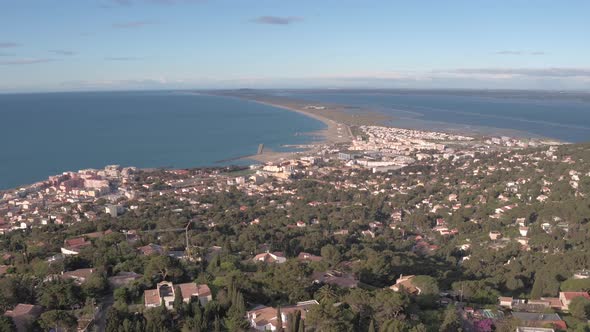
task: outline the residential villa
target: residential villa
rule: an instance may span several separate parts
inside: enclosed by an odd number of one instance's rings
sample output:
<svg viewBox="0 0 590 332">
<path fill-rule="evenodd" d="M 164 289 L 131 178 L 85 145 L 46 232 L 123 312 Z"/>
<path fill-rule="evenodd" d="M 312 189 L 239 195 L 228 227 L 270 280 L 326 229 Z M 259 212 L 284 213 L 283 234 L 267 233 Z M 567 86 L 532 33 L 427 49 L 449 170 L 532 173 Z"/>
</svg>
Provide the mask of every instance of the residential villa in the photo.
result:
<svg viewBox="0 0 590 332">
<path fill-rule="evenodd" d="M 542 297 L 539 299 L 515 299 L 511 297 L 499 297 L 499 306 L 514 310 L 533 311 L 541 311 L 549 308 L 557 310 L 568 311 L 569 309 L 569 305 L 574 298 L 579 297 L 584 297 L 590 300 L 590 295 L 585 292 L 560 292 L 558 297 Z"/>
<path fill-rule="evenodd" d="M 8 271 L 11 267 L 12 266 L 6 265 L 0 265 L 0 276 L 1 276 L 7 273 Z"/>
<path fill-rule="evenodd" d="M 117 274 L 117 275 L 109 277 L 108 280 L 110 285 L 114 288 L 116 288 L 124 286 L 136 280 L 141 279 L 142 275 L 132 272 L 122 271 Z"/>
<path fill-rule="evenodd" d="M 314 283 L 335 285 L 336 286 L 346 288 L 355 288 L 358 286 L 359 280 L 355 278 L 352 274 L 343 273 L 339 271 L 333 271 L 320 272 L 316 272 L 312 274 L 312 279 Z"/>
<path fill-rule="evenodd" d="M 532 327 L 517 327 L 516 332 L 555 332 L 555 330 L 551 328 Z"/>
<path fill-rule="evenodd" d="M 309 253 L 303 252 L 302 252 L 298 255 L 297 259 L 301 261 L 312 262 L 318 262 L 322 260 L 322 257 L 314 255 Z"/>
<path fill-rule="evenodd" d="M 410 275 L 406 276 L 401 275 L 396 281 L 396 284 L 392 285 L 390 289 L 396 292 L 400 292 L 400 291 L 404 290 L 410 294 L 415 295 L 419 295 L 421 292 L 420 288 L 416 287 L 413 283 L 412 281 L 415 277 L 414 275 Z"/>
<path fill-rule="evenodd" d="M 7 310 L 4 314 L 4 316 L 12 318 L 16 328 L 16 331 L 21 332 L 28 331 L 29 325 L 33 323 L 40 316 L 44 309 L 41 306 L 28 304 L 17 304 L 15 308 L 11 310 Z"/>
<path fill-rule="evenodd" d="M 188 303 L 193 298 L 198 298 L 199 301 L 203 306 L 212 300 L 212 296 L 211 291 L 206 284 L 197 285 L 196 283 L 186 283 L 174 285 L 172 282 L 163 281 L 163 282 L 158 283 L 156 289 L 146 290 L 144 292 L 144 304 L 146 308 L 151 308 L 160 306 L 163 302 L 167 309 L 172 309 L 175 297 L 175 288 L 179 286 L 183 302 Z"/>
<path fill-rule="evenodd" d="M 81 249 L 85 247 L 91 246 L 91 242 L 86 240 L 84 237 L 77 237 L 79 238 L 74 238 L 65 240 L 64 243 L 64 247 L 61 248 L 61 253 L 65 255 L 77 255 L 79 254 Z"/>
<path fill-rule="evenodd" d="M 569 306 L 571 302 L 574 298 L 581 297 L 583 297 L 590 300 L 590 295 L 586 292 L 560 292 L 559 295 L 559 299 L 561 300 L 562 304 L 562 310 L 569 310 Z"/>
<path fill-rule="evenodd" d="M 139 247 L 137 249 L 141 254 L 145 256 L 156 255 L 160 255 L 164 253 L 164 250 L 162 246 L 155 244 L 151 243 L 145 246 Z"/>
<path fill-rule="evenodd" d="M 518 312 L 513 312 L 512 316 L 522 322 L 529 327 L 541 327 L 552 326 L 557 329 L 563 330 L 567 330 L 567 325 L 565 321 L 563 321 L 559 315 L 555 313 L 549 314 L 540 313 Z"/>
<path fill-rule="evenodd" d="M 252 328 L 258 331 L 276 331 L 278 326 L 277 323 L 278 319 L 277 315 L 278 309 L 273 307 L 260 306 L 247 312 L 248 319 Z M 289 314 L 300 311 L 302 320 L 305 320 L 306 315 L 312 306 L 320 304 L 315 300 L 311 300 L 309 301 L 299 302 L 295 305 L 280 308 L 282 325 L 284 329 L 288 328 L 289 324 L 288 318 Z"/>
<path fill-rule="evenodd" d="M 61 276 L 62 279 L 73 279 L 75 283 L 79 285 L 83 283 L 89 279 L 91 275 L 95 272 L 95 269 L 89 268 L 81 268 L 83 269 L 72 270 L 74 271 L 63 272 Z"/>
<path fill-rule="evenodd" d="M 286 258 L 283 252 L 274 252 L 272 253 L 267 251 L 267 252 L 256 255 L 253 259 L 255 262 L 274 263 L 278 263 L 278 264 L 286 262 Z"/>
</svg>

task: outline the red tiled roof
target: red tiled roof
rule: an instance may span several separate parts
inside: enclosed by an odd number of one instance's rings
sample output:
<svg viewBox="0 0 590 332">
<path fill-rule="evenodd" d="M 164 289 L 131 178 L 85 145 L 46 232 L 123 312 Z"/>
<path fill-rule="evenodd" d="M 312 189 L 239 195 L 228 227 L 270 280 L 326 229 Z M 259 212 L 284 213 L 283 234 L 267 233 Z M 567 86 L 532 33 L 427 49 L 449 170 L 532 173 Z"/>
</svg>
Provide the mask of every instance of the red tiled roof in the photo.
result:
<svg viewBox="0 0 590 332">
<path fill-rule="evenodd" d="M 159 294 L 158 289 L 151 289 L 149 290 L 145 290 L 144 293 L 144 297 L 145 305 L 159 305 L 161 301 Z"/>
<path fill-rule="evenodd" d="M 79 238 L 74 238 L 65 240 L 64 242 L 66 246 L 66 247 L 73 248 L 79 248 L 90 245 L 91 243 L 86 241 L 84 237 L 77 237 Z"/>
<path fill-rule="evenodd" d="M 577 297 L 583 297 L 587 299 L 590 299 L 590 295 L 586 292 L 563 292 L 563 295 L 565 299 L 569 301 Z"/>
<path fill-rule="evenodd" d="M 189 299 L 193 296 L 197 296 L 197 291 L 198 289 L 196 284 L 194 283 L 186 283 L 182 284 L 174 285 L 180 288 L 183 299 Z"/>
<path fill-rule="evenodd" d="M 546 301 L 548 302 L 550 307 L 555 308 L 561 309 L 563 305 L 560 299 L 559 298 L 551 297 L 541 297 L 541 300 Z"/>
<path fill-rule="evenodd" d="M 92 274 L 95 270 L 91 268 L 81 268 L 83 269 L 79 269 L 71 271 L 65 272 L 62 274 L 62 278 L 71 278 L 83 281 L 87 280 Z"/>
<path fill-rule="evenodd" d="M 200 284 L 202 285 L 197 285 L 197 290 L 198 296 L 207 296 L 211 295 L 211 291 L 207 284 Z"/>
<path fill-rule="evenodd" d="M 142 254 L 148 256 L 154 254 L 162 254 L 163 250 L 161 246 L 154 244 L 148 244 L 148 245 L 141 247 L 137 248 Z"/>
<path fill-rule="evenodd" d="M 40 306 L 28 304 L 17 304 L 17 306 L 12 310 L 10 310 L 6 311 L 5 316 L 15 318 L 27 315 L 37 316 L 36 315 L 40 314 L 40 313 L 42 309 Z"/>
<path fill-rule="evenodd" d="M 10 267 L 11 266 L 5 265 L 0 265 L 0 276 L 1 276 L 7 273 L 7 272 Z"/>
</svg>

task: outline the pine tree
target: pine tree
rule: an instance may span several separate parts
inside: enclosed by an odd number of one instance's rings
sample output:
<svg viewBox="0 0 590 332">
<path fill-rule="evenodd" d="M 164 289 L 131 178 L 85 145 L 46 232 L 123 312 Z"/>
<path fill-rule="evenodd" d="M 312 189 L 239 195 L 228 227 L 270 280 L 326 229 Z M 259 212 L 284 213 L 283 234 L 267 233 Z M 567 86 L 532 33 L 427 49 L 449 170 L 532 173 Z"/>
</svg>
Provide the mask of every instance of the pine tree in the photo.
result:
<svg viewBox="0 0 590 332">
<path fill-rule="evenodd" d="M 301 311 L 299 310 L 297 310 L 294 315 L 294 319 L 292 324 L 292 328 L 291 331 L 296 332 L 298 332 L 300 324 L 302 324 L 301 315 Z"/>
<path fill-rule="evenodd" d="M 439 332 L 452 332 L 461 331 L 461 324 L 460 319 L 454 306 L 449 306 L 445 311 L 443 321 L 440 327 Z"/>
<path fill-rule="evenodd" d="M 106 314 L 106 322 L 105 331 L 108 332 L 117 332 L 121 324 L 121 318 L 118 311 L 119 310 L 114 309 L 116 308 L 110 307 Z"/>
<path fill-rule="evenodd" d="M 228 289 L 228 296 L 230 304 L 231 305 L 233 305 L 234 304 L 236 300 L 237 292 L 235 285 L 236 284 L 232 281 L 229 286 Z"/>
<path fill-rule="evenodd" d="M 225 320 L 225 324 L 227 328 L 231 331 L 242 331 L 248 329 L 249 325 L 248 321 L 244 319 L 246 312 L 244 300 L 240 291 L 236 291 L 235 299 L 232 300 L 232 304 L 227 314 L 227 318 Z"/>
<path fill-rule="evenodd" d="M 179 313 L 182 311 L 183 303 L 183 298 L 181 290 L 182 289 L 178 286 L 176 286 L 174 290 L 175 295 L 174 298 L 173 307 L 176 312 Z"/>
<path fill-rule="evenodd" d="M 221 332 L 221 325 L 219 319 L 218 315 L 217 317 L 216 315 L 213 326 L 214 328 L 214 332 Z"/>
<path fill-rule="evenodd" d="M 298 330 L 298 332 L 305 332 L 305 327 L 304 320 L 300 320 Z"/>
</svg>

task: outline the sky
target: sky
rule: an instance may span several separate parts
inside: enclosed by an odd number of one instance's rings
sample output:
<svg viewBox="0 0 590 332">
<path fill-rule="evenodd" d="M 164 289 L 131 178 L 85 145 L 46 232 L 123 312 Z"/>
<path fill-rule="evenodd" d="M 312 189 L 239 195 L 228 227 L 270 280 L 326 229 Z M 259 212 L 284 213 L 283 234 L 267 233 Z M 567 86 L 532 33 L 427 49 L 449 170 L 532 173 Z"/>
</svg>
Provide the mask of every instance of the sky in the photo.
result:
<svg viewBox="0 0 590 332">
<path fill-rule="evenodd" d="M 368 0 L 37 0 L 0 0 L 0 92 L 162 89 L 276 88 L 453 88 L 590 90 L 590 1 L 546 0 L 431 0 L 384 1 Z"/>
</svg>

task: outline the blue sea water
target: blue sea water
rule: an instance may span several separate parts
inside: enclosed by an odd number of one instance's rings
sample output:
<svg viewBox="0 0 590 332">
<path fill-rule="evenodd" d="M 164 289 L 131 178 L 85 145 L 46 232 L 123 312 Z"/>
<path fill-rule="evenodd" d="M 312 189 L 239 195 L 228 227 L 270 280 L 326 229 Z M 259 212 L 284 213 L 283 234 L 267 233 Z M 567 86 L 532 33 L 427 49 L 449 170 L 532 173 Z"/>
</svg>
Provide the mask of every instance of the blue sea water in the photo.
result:
<svg viewBox="0 0 590 332">
<path fill-rule="evenodd" d="M 273 150 L 285 150 L 281 144 L 307 144 L 315 138 L 297 133 L 317 131 L 326 127 L 323 123 L 297 113 L 248 101 L 225 97 L 173 92 L 97 92 L 93 93 L 65 93 L 0 95 L 0 190 L 35 182 L 64 171 L 88 168 L 101 168 L 109 164 L 119 164 L 124 166 L 185 168 L 203 166 L 215 166 L 217 161 L 256 153 L 259 142 Z"/>
<path fill-rule="evenodd" d="M 447 131 L 470 132 L 488 135 L 499 135 L 504 134 L 520 136 L 551 138 L 568 142 L 590 142 L 590 99 L 587 94 L 581 98 L 567 96 L 561 97 L 555 93 L 550 94 L 541 92 L 508 92 L 504 93 L 470 92 L 457 93 L 452 91 L 446 92 L 411 91 L 395 92 L 374 92 L 357 90 L 355 91 L 290 91 L 280 93 L 288 97 L 318 102 L 354 106 L 348 111 L 353 112 L 369 109 L 390 115 L 393 119 L 388 124 L 396 127 Z"/>
</svg>

